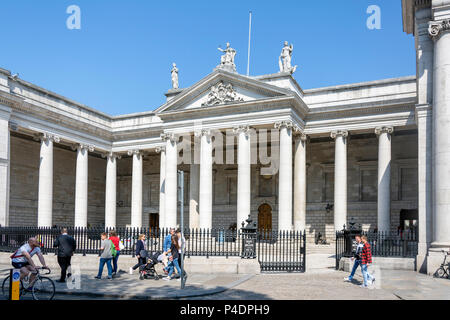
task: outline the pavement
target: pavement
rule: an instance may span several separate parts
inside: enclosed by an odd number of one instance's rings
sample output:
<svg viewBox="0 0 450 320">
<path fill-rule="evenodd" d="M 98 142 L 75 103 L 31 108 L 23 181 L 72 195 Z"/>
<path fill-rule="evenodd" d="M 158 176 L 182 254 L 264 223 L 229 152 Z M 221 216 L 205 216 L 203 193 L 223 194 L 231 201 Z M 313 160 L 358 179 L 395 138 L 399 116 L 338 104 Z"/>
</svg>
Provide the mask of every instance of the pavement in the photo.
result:
<svg viewBox="0 0 450 320">
<path fill-rule="evenodd" d="M 79 273 L 79 277 L 73 276 L 74 281 L 70 283 L 60 283 L 56 282 L 59 278 L 59 269 L 53 270 L 49 277 L 55 282 L 56 292 L 57 296 L 66 295 L 70 295 L 72 299 L 77 296 L 85 298 L 87 297 L 93 299 L 100 298 L 129 300 L 130 299 L 142 300 L 165 299 L 175 299 L 191 297 L 199 297 L 207 295 L 216 294 L 232 288 L 252 278 L 255 275 L 231 274 L 196 274 L 188 275 L 185 288 L 181 290 L 181 282 L 175 279 L 168 281 L 161 279 L 157 280 L 151 279 L 140 280 L 137 270 L 131 275 L 124 271 L 118 272 L 117 276 L 111 280 L 107 279 L 106 266 L 101 279 L 94 279 L 98 272 L 91 270 L 84 270 Z M 7 270 L 10 266 L 1 264 L 0 270 Z M 0 275 L 0 279 L 6 277 L 8 273 L 2 272 Z M 72 273 L 77 274 L 76 269 Z"/>
<path fill-rule="evenodd" d="M 361 288 L 362 279 L 360 269 L 352 282 L 344 282 L 344 277 L 348 276 L 348 272 L 339 271 L 329 268 L 324 269 L 312 269 L 304 273 L 286 273 L 251 275 L 229 274 L 189 274 L 185 289 L 180 289 L 180 282 L 176 280 L 167 281 L 163 280 L 139 280 L 137 272 L 132 275 L 123 272 L 115 279 L 109 281 L 106 277 L 100 280 L 94 279 L 96 273 L 92 271 L 83 271 L 80 278 L 79 287 L 68 288 L 67 284 L 56 283 L 57 292 L 55 299 L 69 300 L 82 299 L 146 299 L 219 300 L 266 300 L 270 299 L 301 300 L 416 300 L 420 299 L 431 300 L 450 300 L 450 279 L 436 279 L 429 276 L 412 271 L 396 270 L 373 270 L 376 276 L 375 284 L 369 289 Z M 57 269 L 50 275 L 55 281 L 58 277 Z M 0 265 L 0 270 L 6 269 L 10 266 Z"/>
<path fill-rule="evenodd" d="M 299 274 L 265 274 L 257 275 L 244 283 L 218 294 L 210 295 L 200 298 L 211 300 L 266 300 L 270 299 L 281 300 L 450 300 L 450 279 L 436 279 L 429 276 L 412 271 L 394 270 L 377 270 L 377 274 L 375 284 L 369 288 L 361 288 L 362 278 L 360 269 L 356 274 L 353 282 L 345 282 L 344 277 L 348 276 L 349 272 L 338 271 L 327 269 L 322 269 Z"/>
</svg>

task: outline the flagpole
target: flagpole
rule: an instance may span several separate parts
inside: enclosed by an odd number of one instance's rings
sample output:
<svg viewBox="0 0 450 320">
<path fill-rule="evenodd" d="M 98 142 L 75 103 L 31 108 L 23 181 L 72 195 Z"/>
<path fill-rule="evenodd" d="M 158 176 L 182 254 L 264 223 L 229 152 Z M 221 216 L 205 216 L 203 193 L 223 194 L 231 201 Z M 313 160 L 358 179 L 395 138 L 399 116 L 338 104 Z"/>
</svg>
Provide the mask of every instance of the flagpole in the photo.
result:
<svg viewBox="0 0 450 320">
<path fill-rule="evenodd" d="M 249 76 L 250 70 L 250 57 L 251 41 L 251 37 L 252 19 L 252 11 L 250 11 L 249 14 L 249 32 L 248 49 L 248 57 L 247 72 L 247 76 Z"/>
</svg>

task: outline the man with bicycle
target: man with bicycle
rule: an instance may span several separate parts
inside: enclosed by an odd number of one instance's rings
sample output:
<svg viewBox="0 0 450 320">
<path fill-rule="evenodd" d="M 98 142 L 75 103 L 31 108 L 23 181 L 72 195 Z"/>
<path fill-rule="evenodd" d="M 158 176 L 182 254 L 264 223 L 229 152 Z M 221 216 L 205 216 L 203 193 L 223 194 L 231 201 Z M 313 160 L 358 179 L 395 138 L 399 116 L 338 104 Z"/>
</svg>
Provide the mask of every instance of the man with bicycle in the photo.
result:
<svg viewBox="0 0 450 320">
<path fill-rule="evenodd" d="M 36 254 L 38 257 L 43 269 L 49 269 L 46 265 L 45 260 L 41 251 L 39 243 L 36 238 L 33 237 L 28 240 L 28 242 L 23 245 L 11 256 L 12 262 L 13 267 L 19 269 L 21 275 L 20 279 L 22 280 L 31 273 L 29 281 L 30 285 L 33 284 L 36 277 L 37 272 L 37 268 L 32 258 Z"/>
</svg>

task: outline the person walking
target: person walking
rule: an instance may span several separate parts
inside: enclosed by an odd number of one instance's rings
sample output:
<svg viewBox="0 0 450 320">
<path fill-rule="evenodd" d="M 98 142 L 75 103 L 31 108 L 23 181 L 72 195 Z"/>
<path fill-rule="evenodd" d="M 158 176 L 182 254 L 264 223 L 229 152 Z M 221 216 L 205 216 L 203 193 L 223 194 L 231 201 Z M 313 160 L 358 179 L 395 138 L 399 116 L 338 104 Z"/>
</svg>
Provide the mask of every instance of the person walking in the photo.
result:
<svg viewBox="0 0 450 320">
<path fill-rule="evenodd" d="M 185 263 L 184 262 L 185 253 L 186 241 L 184 237 L 181 232 L 181 230 L 182 229 L 178 228 L 175 233 L 178 239 L 179 249 L 180 258 L 179 259 L 179 264 L 180 266 Z M 183 276 L 186 280 L 187 277 L 187 274 L 183 267 Z"/>
<path fill-rule="evenodd" d="M 179 249 L 180 251 L 179 240 L 175 233 L 171 239 L 171 246 L 169 250 L 168 250 L 171 254 L 170 258 L 169 259 L 170 261 L 169 265 L 168 276 L 163 278 L 165 280 L 171 280 L 175 267 L 177 271 L 181 276 L 181 269 L 179 265 Z"/>
<path fill-rule="evenodd" d="M 103 271 L 104 266 L 105 264 L 107 265 L 108 275 L 108 279 L 112 280 L 112 267 L 111 263 L 113 258 L 112 249 L 113 244 L 112 241 L 107 238 L 107 235 L 104 231 L 101 235 L 101 249 L 99 250 L 103 250 L 100 256 L 100 259 L 98 275 L 94 278 L 99 279 L 101 279 Z"/>
<path fill-rule="evenodd" d="M 146 238 L 145 234 L 140 234 L 136 243 L 136 247 L 135 254 L 138 260 L 138 263 L 132 267 L 130 267 L 130 272 L 128 273 L 132 274 L 134 269 L 135 270 L 138 268 L 142 265 L 146 263 L 146 259 L 147 255 L 146 250 L 146 244 L 145 240 Z"/>
<path fill-rule="evenodd" d="M 109 234 L 109 238 L 112 242 L 116 250 L 116 256 L 112 258 L 113 267 L 113 271 L 112 276 L 115 277 L 117 273 L 118 269 L 118 264 L 117 264 L 120 253 L 120 240 L 115 230 L 111 230 Z"/>
<path fill-rule="evenodd" d="M 367 240 L 367 236 L 363 235 L 361 238 L 363 245 L 363 247 L 361 253 L 361 265 L 363 276 L 363 284 L 360 286 L 366 289 L 369 285 L 369 281 L 371 285 L 375 280 L 375 276 L 374 278 L 369 272 L 368 269 L 368 265 L 372 263 L 372 258 L 371 247 L 368 241 Z"/>
<path fill-rule="evenodd" d="M 76 242 L 73 237 L 68 235 L 67 228 L 63 228 L 60 235 L 55 239 L 54 243 L 54 247 L 57 248 L 57 261 L 61 269 L 61 274 L 60 279 L 56 281 L 62 283 L 66 281 L 66 275 L 68 269 L 71 264 L 71 258 L 76 248 Z M 69 277 L 71 276 L 70 272 L 67 276 Z"/>
<path fill-rule="evenodd" d="M 164 238 L 163 247 L 163 253 L 164 253 L 166 258 L 168 259 L 167 262 L 169 261 L 171 255 L 170 253 L 170 249 L 172 241 L 172 237 L 175 233 L 175 228 L 170 228 L 169 230 L 169 234 Z M 166 275 L 168 274 L 169 267 L 167 266 L 163 268 L 163 270 Z"/>
<path fill-rule="evenodd" d="M 344 278 L 344 282 L 345 281 L 351 282 L 359 265 L 360 266 L 362 271 L 361 260 L 361 253 L 364 246 L 364 245 L 361 240 L 361 235 L 357 235 L 355 236 L 356 246 L 356 250 L 353 257 L 350 259 L 354 260 L 354 262 L 352 270 L 350 275 L 349 276 Z"/>
</svg>

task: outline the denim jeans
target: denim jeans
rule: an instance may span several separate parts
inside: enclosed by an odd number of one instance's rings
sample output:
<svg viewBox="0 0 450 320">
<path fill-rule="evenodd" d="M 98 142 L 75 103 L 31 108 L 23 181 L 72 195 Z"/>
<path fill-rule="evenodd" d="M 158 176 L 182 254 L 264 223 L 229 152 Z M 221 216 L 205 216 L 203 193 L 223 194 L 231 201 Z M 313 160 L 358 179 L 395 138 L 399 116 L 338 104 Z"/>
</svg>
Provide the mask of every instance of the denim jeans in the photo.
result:
<svg viewBox="0 0 450 320">
<path fill-rule="evenodd" d="M 172 273 L 173 275 L 174 267 L 176 268 L 179 275 L 181 275 L 181 269 L 178 262 L 178 257 L 177 259 L 173 259 L 173 260 L 169 265 L 169 272 L 168 276 L 171 277 Z"/>
<path fill-rule="evenodd" d="M 108 278 L 111 278 L 112 276 L 112 268 L 111 261 L 112 263 L 112 258 L 100 258 L 99 271 L 97 276 L 100 277 L 102 276 L 103 270 L 105 264 L 106 262 L 108 273 Z"/>
<path fill-rule="evenodd" d="M 113 263 L 113 273 L 117 273 L 117 268 L 118 270 L 117 263 L 120 253 L 120 251 L 116 251 L 116 253 L 117 253 L 115 257 L 114 256 L 112 261 Z"/>
<path fill-rule="evenodd" d="M 347 278 L 350 280 L 352 280 L 358 267 L 359 265 L 360 267 L 360 264 L 362 269 L 361 261 L 362 260 L 355 260 L 354 263 L 350 276 Z"/>
<path fill-rule="evenodd" d="M 368 269 L 368 265 L 366 264 L 361 264 L 362 271 L 363 275 L 364 282 L 364 286 L 368 286 L 368 282 L 369 280 L 372 281 L 373 279 L 372 275 L 369 273 Z"/>
</svg>

